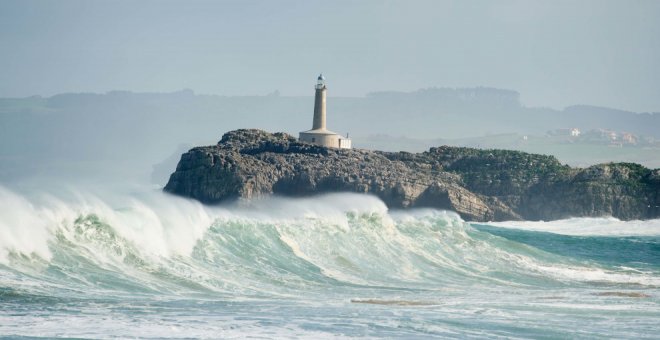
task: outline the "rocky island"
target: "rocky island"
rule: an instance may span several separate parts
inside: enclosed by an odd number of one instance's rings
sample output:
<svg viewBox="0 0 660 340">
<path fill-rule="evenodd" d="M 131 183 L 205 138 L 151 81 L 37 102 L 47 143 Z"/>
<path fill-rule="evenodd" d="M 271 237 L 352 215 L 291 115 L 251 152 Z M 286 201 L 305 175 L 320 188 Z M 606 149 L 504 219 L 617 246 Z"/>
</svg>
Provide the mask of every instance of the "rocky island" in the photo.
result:
<svg viewBox="0 0 660 340">
<path fill-rule="evenodd" d="M 392 208 L 430 207 L 455 211 L 468 221 L 550 220 L 574 217 L 592 217 L 611 216 L 624 220 L 660 218 L 660 169 L 651 170 L 635 163 L 613 163 L 596 165 L 586 168 L 572 168 L 559 162 L 555 157 L 507 150 L 487 150 L 442 146 L 420 153 L 371 151 L 367 150 L 330 148 L 303 142 L 285 133 L 270 133 L 253 128 L 227 132 L 216 145 L 194 148 L 183 154 L 164 191 L 196 199 L 204 203 L 212 204 L 230 200 L 249 199 L 270 195 L 303 196 L 334 192 L 351 192 L 375 195 Z"/>
</svg>

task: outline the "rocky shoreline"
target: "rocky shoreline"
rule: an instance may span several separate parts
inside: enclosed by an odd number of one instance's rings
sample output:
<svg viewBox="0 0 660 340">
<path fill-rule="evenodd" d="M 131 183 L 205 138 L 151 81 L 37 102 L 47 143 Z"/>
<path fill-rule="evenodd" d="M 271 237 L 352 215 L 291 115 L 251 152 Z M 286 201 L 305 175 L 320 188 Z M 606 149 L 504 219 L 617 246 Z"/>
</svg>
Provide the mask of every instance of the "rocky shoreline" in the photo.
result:
<svg viewBox="0 0 660 340">
<path fill-rule="evenodd" d="M 611 216 L 624 220 L 660 218 L 660 169 L 651 170 L 635 163 L 609 163 L 583 168 L 573 168 L 561 164 L 555 157 L 503 150 L 486 150 L 441 146 L 422 153 L 386 152 L 355 149 L 334 149 L 298 142 L 296 138 L 284 133 L 273 133 L 252 129 L 227 132 L 216 145 L 194 148 L 183 154 L 164 190 L 177 195 L 194 198 L 204 203 L 213 204 L 229 200 L 250 199 L 268 195 L 301 196 L 333 192 L 352 192 L 373 194 L 383 200 L 391 208 L 430 207 L 455 211 L 468 221 L 550 220 L 574 217 L 592 217 Z"/>
</svg>

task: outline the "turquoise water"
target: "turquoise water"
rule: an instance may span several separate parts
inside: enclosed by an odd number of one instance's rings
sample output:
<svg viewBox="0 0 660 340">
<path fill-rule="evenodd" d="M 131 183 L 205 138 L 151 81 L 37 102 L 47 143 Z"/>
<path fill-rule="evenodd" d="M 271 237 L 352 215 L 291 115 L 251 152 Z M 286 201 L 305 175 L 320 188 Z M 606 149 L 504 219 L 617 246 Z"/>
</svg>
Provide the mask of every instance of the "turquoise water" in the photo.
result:
<svg viewBox="0 0 660 340">
<path fill-rule="evenodd" d="M 431 210 L 389 211 L 380 200 L 367 196 L 340 194 L 304 199 L 273 199 L 213 208 L 155 192 L 116 198 L 80 195 L 74 198 L 28 197 L 0 188 L 0 199 L 4 204 L 0 218 L 0 335 L 7 337 L 146 338 L 341 338 L 350 337 L 443 338 L 656 338 L 660 331 L 660 221 L 622 222 L 611 219 L 575 219 L 548 223 L 528 222 L 467 223 L 451 212 Z"/>
</svg>

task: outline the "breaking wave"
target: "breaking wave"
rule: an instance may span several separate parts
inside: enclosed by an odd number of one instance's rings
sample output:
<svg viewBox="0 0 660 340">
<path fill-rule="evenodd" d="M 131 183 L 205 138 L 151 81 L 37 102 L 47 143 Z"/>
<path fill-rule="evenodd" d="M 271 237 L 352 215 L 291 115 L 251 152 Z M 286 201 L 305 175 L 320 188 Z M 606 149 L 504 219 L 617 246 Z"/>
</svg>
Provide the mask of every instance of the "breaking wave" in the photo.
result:
<svg viewBox="0 0 660 340">
<path fill-rule="evenodd" d="M 205 294 L 211 296 L 297 298 L 303 292 L 310 294 L 350 291 L 351 287 L 375 287 L 388 290 L 423 290 L 448 289 L 474 285 L 486 287 L 563 287 L 588 283 L 609 284 L 632 284 L 651 287 L 660 286 L 657 267 L 646 267 L 642 270 L 571 256 L 468 224 L 451 212 L 432 210 L 389 211 L 379 199 L 365 195 L 337 194 L 301 199 L 276 198 L 219 207 L 208 207 L 193 201 L 155 192 L 141 196 L 120 199 L 121 205 L 112 205 L 94 196 L 77 194 L 74 199 L 62 200 L 49 195 L 30 200 L 9 190 L 0 188 L 0 201 L 4 202 L 0 219 L 0 288 L 22 287 L 23 293 L 55 295 L 62 292 L 78 291 L 84 296 L 128 293 L 184 295 Z M 607 220 L 585 220 L 587 225 L 600 225 L 600 234 L 609 228 L 631 227 L 634 234 L 648 235 L 658 222 L 624 222 Z M 521 224 L 500 223 L 509 227 L 550 230 L 568 224 L 578 229 L 579 221 L 572 220 L 550 224 L 525 222 Z"/>
</svg>

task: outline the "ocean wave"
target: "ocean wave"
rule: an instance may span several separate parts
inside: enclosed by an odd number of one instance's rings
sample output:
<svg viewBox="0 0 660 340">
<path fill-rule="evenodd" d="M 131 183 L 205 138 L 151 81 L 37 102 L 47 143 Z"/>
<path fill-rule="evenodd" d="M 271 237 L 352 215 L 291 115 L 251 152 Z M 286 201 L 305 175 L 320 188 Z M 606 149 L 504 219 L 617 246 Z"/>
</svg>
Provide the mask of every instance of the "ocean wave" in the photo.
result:
<svg viewBox="0 0 660 340">
<path fill-rule="evenodd" d="M 555 233 L 557 234 L 579 236 L 614 236 L 618 237 L 629 236 L 660 236 L 660 219 L 624 221 L 611 217 L 601 217 L 599 218 L 574 218 L 552 221 L 514 221 L 494 222 L 482 223 L 492 226 L 504 228 L 517 229 Z"/>
<path fill-rule="evenodd" d="M 389 211 L 383 202 L 372 196 L 352 194 L 335 194 L 309 198 L 273 198 L 212 207 L 190 200 L 155 192 L 115 199 L 111 204 L 93 195 L 79 193 L 68 199 L 49 197 L 32 200 L 0 187 L 0 199 L 5 203 L 0 219 L 0 287 L 21 287 L 34 294 L 49 290 L 74 290 L 86 294 L 107 295 L 108 291 L 148 294 L 206 294 L 250 297 L 265 296 L 294 299 L 302 292 L 317 292 L 350 287 L 375 287 L 392 290 L 417 290 L 458 289 L 467 285 L 486 287 L 563 287 L 578 283 L 632 284 L 655 287 L 660 286 L 660 277 L 654 271 L 618 269 L 547 251 L 474 228 L 452 212 L 427 209 Z"/>
</svg>

